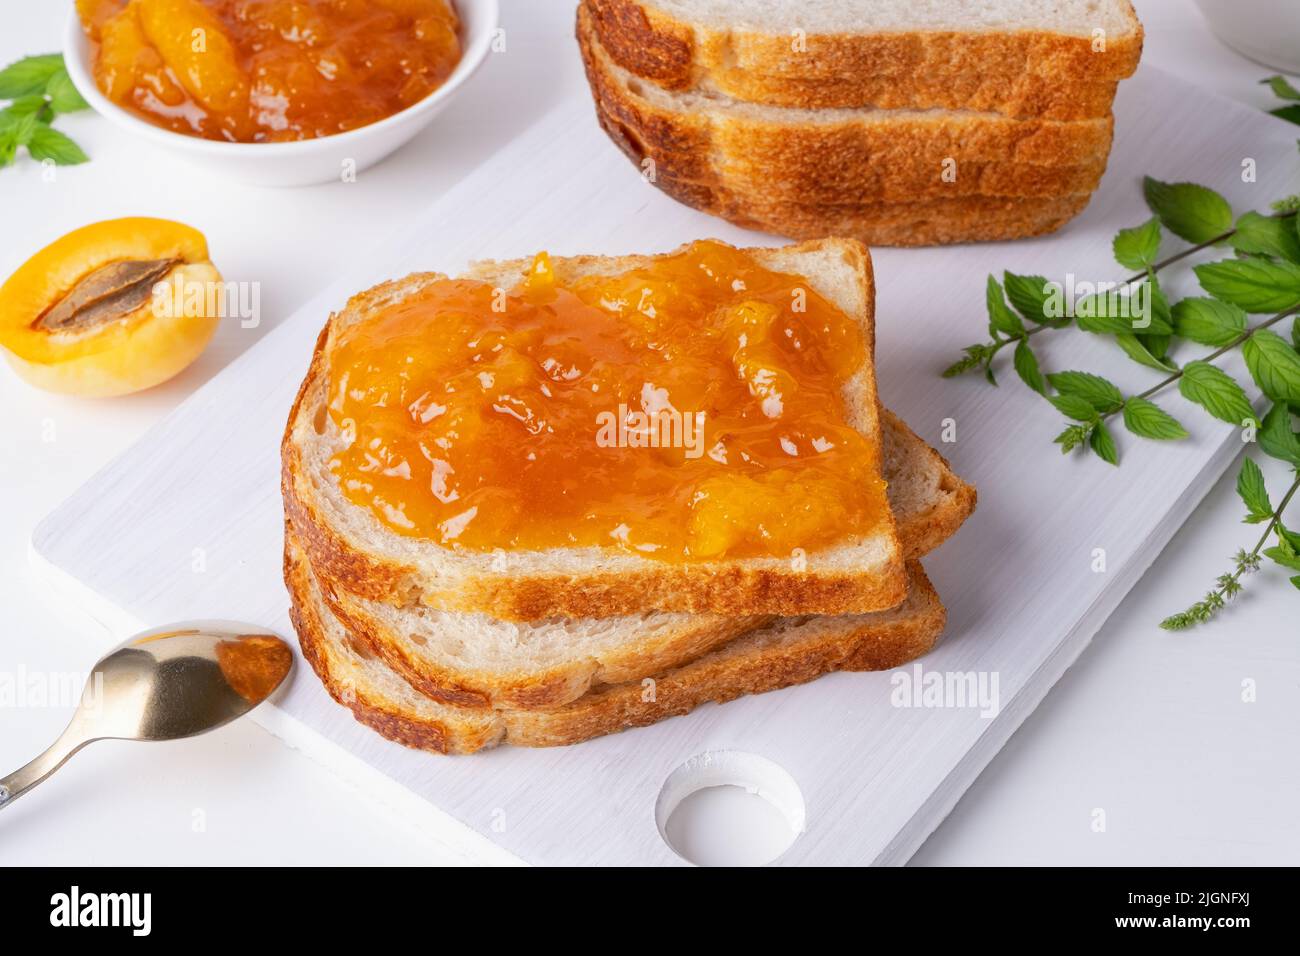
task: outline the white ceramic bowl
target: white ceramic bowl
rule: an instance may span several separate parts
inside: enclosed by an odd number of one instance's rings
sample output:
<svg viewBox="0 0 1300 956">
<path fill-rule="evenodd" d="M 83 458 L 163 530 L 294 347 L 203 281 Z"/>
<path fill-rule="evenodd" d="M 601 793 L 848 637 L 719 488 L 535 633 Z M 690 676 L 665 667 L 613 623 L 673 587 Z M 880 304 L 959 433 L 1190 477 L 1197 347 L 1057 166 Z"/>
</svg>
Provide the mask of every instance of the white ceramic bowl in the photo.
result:
<svg viewBox="0 0 1300 956">
<path fill-rule="evenodd" d="M 1300 74 L 1300 12 L 1296 0 L 1198 0 L 1199 7 L 1211 27 L 1223 42 L 1253 60 L 1280 72 Z"/>
<path fill-rule="evenodd" d="M 340 180 L 348 170 L 359 171 L 390 155 L 428 125 L 486 59 L 499 18 L 498 0 L 456 0 L 455 6 L 461 22 L 462 58 L 447 81 L 430 95 L 407 108 L 378 122 L 339 134 L 308 140 L 279 143 L 234 143 L 215 141 L 178 133 L 156 126 L 107 99 L 96 86 L 93 76 L 92 47 L 74 10 L 67 27 L 64 54 L 70 77 L 81 94 L 99 115 L 152 145 L 168 149 L 189 162 L 244 183 L 268 186 L 292 186 Z"/>
</svg>

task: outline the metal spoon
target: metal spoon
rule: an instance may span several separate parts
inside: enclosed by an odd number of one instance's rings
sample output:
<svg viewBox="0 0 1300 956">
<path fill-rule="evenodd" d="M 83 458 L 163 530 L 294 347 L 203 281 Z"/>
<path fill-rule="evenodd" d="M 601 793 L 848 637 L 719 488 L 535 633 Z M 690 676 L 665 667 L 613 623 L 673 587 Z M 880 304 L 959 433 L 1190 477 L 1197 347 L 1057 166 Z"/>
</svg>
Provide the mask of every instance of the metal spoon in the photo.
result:
<svg viewBox="0 0 1300 956">
<path fill-rule="evenodd" d="M 272 632 L 236 622 L 206 621 L 171 625 L 138 634 L 108 654 L 94 666 L 70 725 L 48 750 L 14 773 L 0 779 L 0 807 L 4 807 L 50 775 L 87 743 L 103 739 L 168 740 L 193 736 L 219 727 L 245 714 L 271 694 L 289 672 L 293 655 L 288 645 Z"/>
</svg>

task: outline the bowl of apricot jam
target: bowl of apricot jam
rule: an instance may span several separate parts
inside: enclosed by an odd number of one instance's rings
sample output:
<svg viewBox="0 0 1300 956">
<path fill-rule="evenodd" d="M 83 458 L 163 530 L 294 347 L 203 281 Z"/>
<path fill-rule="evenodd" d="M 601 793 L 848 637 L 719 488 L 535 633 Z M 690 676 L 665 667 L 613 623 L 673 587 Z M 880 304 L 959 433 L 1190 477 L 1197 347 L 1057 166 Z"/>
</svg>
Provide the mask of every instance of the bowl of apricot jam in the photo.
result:
<svg viewBox="0 0 1300 956">
<path fill-rule="evenodd" d="M 77 0 L 65 40 L 65 61 L 74 84 L 96 111 L 123 129 L 230 178 L 257 185 L 282 186 L 346 180 L 404 145 L 434 118 L 486 58 L 498 26 L 498 0 Z"/>
</svg>

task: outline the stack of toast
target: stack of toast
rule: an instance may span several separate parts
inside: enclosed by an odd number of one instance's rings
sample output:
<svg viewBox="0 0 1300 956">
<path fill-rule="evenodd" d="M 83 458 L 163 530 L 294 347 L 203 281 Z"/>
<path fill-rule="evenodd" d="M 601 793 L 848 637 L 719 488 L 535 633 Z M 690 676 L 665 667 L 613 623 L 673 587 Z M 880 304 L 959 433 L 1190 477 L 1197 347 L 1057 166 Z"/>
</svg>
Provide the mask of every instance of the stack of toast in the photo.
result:
<svg viewBox="0 0 1300 956">
<path fill-rule="evenodd" d="M 563 745 L 684 714 L 696 706 L 805 682 L 832 671 L 892 668 L 933 647 L 945 624 L 945 610 L 918 561 L 953 534 L 974 508 L 976 492 L 953 473 L 945 460 L 877 401 L 873 354 L 843 387 L 849 421 L 876 447 L 890 514 L 878 532 L 803 555 L 664 562 L 611 546 L 480 552 L 398 534 L 344 496 L 329 461 L 350 439 L 327 412 L 329 357 L 343 331 L 383 314 L 445 277 L 419 273 L 356 295 L 326 324 L 289 419 L 282 447 L 282 483 L 286 520 L 284 568 L 295 626 L 305 655 L 332 696 L 378 733 L 409 746 L 445 753 L 467 753 L 504 743 L 529 746 Z M 868 253 L 857 241 L 823 240 L 777 249 L 743 251 L 764 268 L 798 277 L 858 323 L 873 351 L 874 291 Z M 622 276 L 660 257 L 552 258 L 549 266 L 561 280 L 582 276 Z M 517 288 L 531 264 L 518 261 L 479 263 L 466 276 L 505 290 Z"/>
<path fill-rule="evenodd" d="M 793 237 L 850 236 L 872 245 L 918 245 L 1016 238 L 1052 232 L 1083 210 L 1105 171 L 1113 133 L 1112 104 L 1119 81 L 1135 72 L 1144 34 L 1128 0 L 999 0 L 977 4 L 946 0 L 581 0 L 576 30 L 601 126 L 651 182 L 678 201 L 744 226 Z"/>
</svg>

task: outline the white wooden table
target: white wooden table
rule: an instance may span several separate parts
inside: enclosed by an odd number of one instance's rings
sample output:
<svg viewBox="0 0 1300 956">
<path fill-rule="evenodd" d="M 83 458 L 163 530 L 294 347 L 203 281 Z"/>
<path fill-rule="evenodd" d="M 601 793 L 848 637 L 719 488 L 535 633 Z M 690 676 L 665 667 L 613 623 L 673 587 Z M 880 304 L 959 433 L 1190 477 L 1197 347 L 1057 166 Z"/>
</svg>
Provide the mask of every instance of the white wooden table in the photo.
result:
<svg viewBox="0 0 1300 956">
<path fill-rule="evenodd" d="M 1256 652 L 1255 634 L 1295 619 L 1296 597 L 1279 588 L 1250 598 L 1209 628 L 1173 638 L 1153 626 L 1162 615 L 1192 600 L 1221 569 L 1244 533 L 1230 479 L 1221 483 L 1077 663 L 919 853 L 917 863 L 1294 863 L 1300 856 L 1300 826 L 1293 815 L 1300 769 L 1293 737 L 1300 679 Z M 6 275 L 39 245 L 89 220 L 127 214 L 161 215 L 202 225 L 227 272 L 261 281 L 266 324 L 257 330 L 226 329 L 196 368 L 161 390 L 115 402 L 79 403 L 34 392 L 0 369 L 0 592 L 6 604 L 0 636 L 0 672 L 76 672 L 89 665 L 78 631 L 89 626 L 75 609 L 48 604 L 26 566 L 27 539 L 35 522 L 189 393 L 335 274 L 351 249 L 390 234 L 414 206 L 457 179 L 510 133 L 514 116 L 582 84 L 578 64 L 555 54 L 571 25 L 571 0 L 504 0 L 509 48 L 430 131 L 347 189 L 260 191 L 207 181 L 160 157 L 141 169 L 135 145 L 89 114 L 60 121 L 95 159 L 47 184 L 29 164 L 0 172 L 0 274 Z M 250 724 L 242 723 L 200 740 L 149 747 L 104 743 L 85 752 L 39 794 L 0 817 L 0 863 L 453 863 L 429 837 Z M 1267 72 L 1217 44 L 1186 0 L 1140 0 L 1149 62 L 1254 106 L 1271 102 L 1256 80 Z M 0 0 L 0 62 L 56 48 L 69 4 L 31 4 Z M 0 767 L 20 765 L 62 729 L 67 708 L 0 706 Z M 510 79 L 535 59 L 554 60 L 554 89 L 519 89 Z M 1225 713 L 1252 706 L 1255 731 L 1248 737 L 1223 731 Z M 1243 679 L 1258 683 L 1258 701 L 1241 702 Z M 1106 811 L 1105 833 L 1092 829 L 1095 809 Z M 1280 467 L 1265 471 L 1278 484 Z"/>
</svg>

